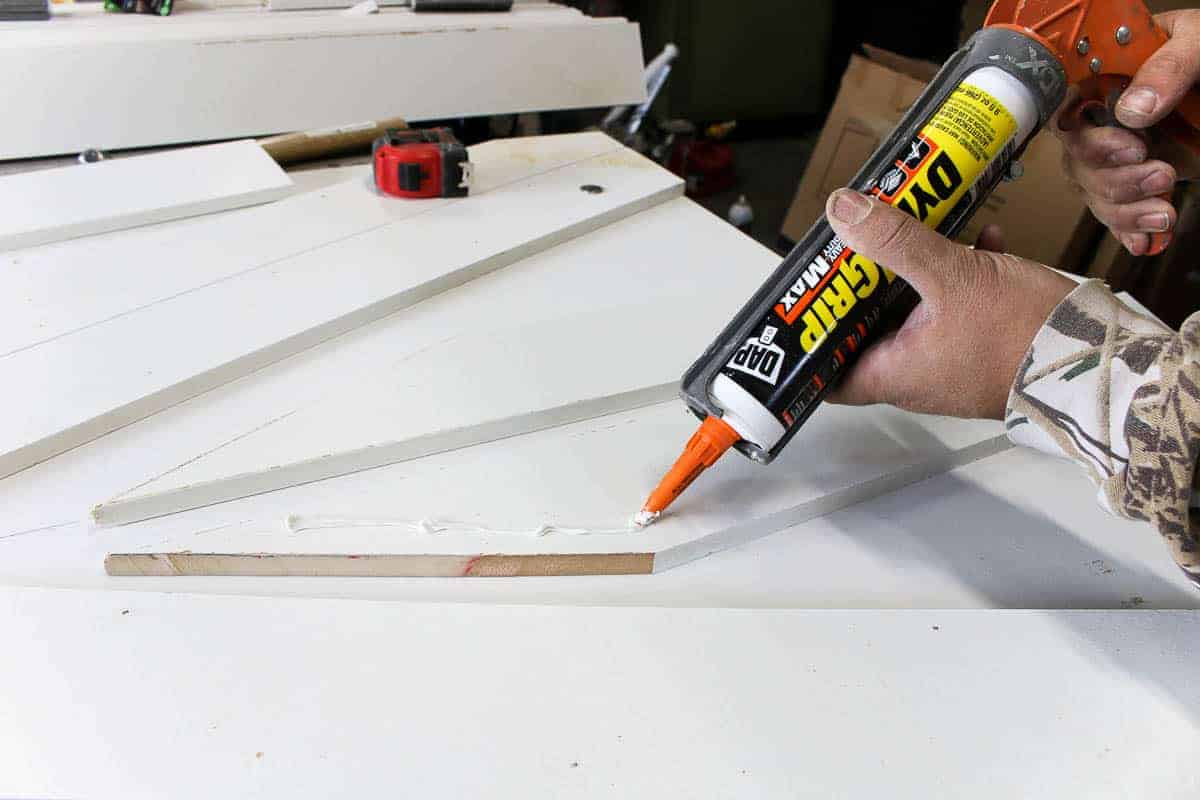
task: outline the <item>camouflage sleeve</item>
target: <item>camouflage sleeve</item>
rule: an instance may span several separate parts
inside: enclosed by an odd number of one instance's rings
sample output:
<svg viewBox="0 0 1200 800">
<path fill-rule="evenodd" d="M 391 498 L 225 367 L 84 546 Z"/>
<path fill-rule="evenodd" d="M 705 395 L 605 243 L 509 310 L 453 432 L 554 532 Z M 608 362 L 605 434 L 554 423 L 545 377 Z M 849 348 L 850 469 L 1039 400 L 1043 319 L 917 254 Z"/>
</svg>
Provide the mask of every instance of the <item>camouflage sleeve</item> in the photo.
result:
<svg viewBox="0 0 1200 800">
<path fill-rule="evenodd" d="M 1006 427 L 1013 442 L 1069 458 L 1082 466 L 1099 489 L 1099 502 L 1113 514 L 1153 523 L 1166 540 L 1175 560 L 1193 582 L 1200 586 L 1200 510 L 1191 509 L 1200 443 L 1200 312 L 1188 318 L 1178 333 L 1126 307 L 1099 281 L 1086 281 L 1065 298 L 1036 336 L 1017 373 L 1007 404 Z"/>
</svg>

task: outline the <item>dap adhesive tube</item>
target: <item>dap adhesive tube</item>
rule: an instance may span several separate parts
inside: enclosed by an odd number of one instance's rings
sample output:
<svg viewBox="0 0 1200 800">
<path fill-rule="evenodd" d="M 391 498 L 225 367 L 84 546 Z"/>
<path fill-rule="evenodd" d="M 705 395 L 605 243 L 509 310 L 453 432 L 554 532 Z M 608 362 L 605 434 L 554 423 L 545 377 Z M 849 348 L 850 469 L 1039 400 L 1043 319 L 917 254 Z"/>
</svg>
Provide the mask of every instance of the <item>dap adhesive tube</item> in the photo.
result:
<svg viewBox="0 0 1200 800">
<path fill-rule="evenodd" d="M 881 321 L 881 312 L 907 286 L 886 268 L 850 250 L 832 231 L 794 283 L 762 319 L 759 327 L 740 346 L 713 382 L 710 394 L 740 438 L 770 452 L 788 429 L 802 420 Z M 877 180 L 869 193 L 934 228 L 970 204 L 975 184 L 992 185 L 995 170 L 1006 168 L 1013 153 L 1037 129 L 1038 115 L 1033 96 L 1023 84 L 999 68 L 983 67 L 964 79 L 931 118 L 897 153 L 892 164 Z M 870 312 L 851 321 L 853 310 L 878 294 Z"/>
<path fill-rule="evenodd" d="M 892 272 L 849 249 L 822 217 L 684 376 L 681 395 L 703 423 L 635 520 L 649 524 L 700 474 L 732 446 L 759 463 L 769 463 L 789 441 L 842 374 L 884 326 L 898 321 L 916 302 L 915 292 Z M 943 233 L 952 236 L 972 215 L 1066 95 L 1065 73 L 1056 57 L 1035 40 L 1012 31 L 984 29 L 954 55 L 851 184 Z"/>
</svg>

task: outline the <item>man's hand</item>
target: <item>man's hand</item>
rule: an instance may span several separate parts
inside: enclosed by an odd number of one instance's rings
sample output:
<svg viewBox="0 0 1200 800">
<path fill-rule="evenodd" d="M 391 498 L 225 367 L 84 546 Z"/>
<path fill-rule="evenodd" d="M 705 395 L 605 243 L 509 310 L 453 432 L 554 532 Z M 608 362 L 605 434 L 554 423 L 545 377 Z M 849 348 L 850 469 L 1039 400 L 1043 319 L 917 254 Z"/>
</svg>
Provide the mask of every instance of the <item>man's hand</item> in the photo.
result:
<svg viewBox="0 0 1200 800">
<path fill-rule="evenodd" d="M 918 412 L 977 418 L 1002 418 L 1012 382 L 1032 339 L 1060 301 L 1076 286 L 1073 281 L 1034 262 L 953 243 L 905 213 L 847 188 L 831 194 L 826 206 L 828 221 L 851 249 L 887 267 L 913 285 L 922 300 L 899 330 L 886 336 L 867 349 L 830 397 L 833 402 L 858 405 L 885 403 Z M 990 230 L 986 238 L 995 245 L 996 231 Z"/>
<path fill-rule="evenodd" d="M 1155 18 L 1171 37 L 1140 70 L 1118 101 L 1115 110 L 1117 120 L 1129 130 L 1115 127 L 1088 127 L 1068 132 L 1053 124 L 1066 148 L 1064 165 L 1067 175 L 1076 183 L 1096 217 L 1111 229 L 1131 254 L 1142 255 L 1149 249 L 1149 233 L 1171 231 L 1178 217 L 1170 203 L 1156 196 L 1169 192 L 1178 178 L 1194 176 L 1194 162 L 1185 164 L 1181 155 L 1162 152 L 1141 132 L 1158 123 L 1172 111 L 1200 77 L 1200 10 L 1185 10 L 1159 15 Z"/>
</svg>

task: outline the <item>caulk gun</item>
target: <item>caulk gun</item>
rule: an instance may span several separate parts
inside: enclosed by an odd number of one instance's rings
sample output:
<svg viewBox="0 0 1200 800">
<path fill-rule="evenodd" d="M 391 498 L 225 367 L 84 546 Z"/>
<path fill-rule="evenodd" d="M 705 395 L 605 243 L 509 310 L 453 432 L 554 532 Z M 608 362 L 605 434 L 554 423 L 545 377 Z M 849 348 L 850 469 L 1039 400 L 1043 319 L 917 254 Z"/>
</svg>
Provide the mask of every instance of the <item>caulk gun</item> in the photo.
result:
<svg viewBox="0 0 1200 800">
<path fill-rule="evenodd" d="M 957 233 L 1017 162 L 1028 142 L 1047 123 L 1074 86 L 1080 94 L 1060 116 L 1060 125 L 1112 124 L 1114 105 L 1139 68 L 1168 38 L 1140 0 L 996 0 L 980 30 L 946 64 L 894 130 L 852 181 L 850 185 L 906 212 L 948 237 Z M 731 446 L 758 463 L 770 464 L 881 329 L 903 319 L 918 302 L 915 290 L 887 269 L 848 249 L 822 217 L 682 378 L 681 396 L 703 423 L 636 519 L 640 525 L 651 522 Z M 1173 115 L 1158 126 L 1171 137 L 1200 154 L 1200 95 L 1193 89 Z M 1152 237 L 1150 253 L 1162 252 L 1169 242 L 1167 233 Z"/>
</svg>

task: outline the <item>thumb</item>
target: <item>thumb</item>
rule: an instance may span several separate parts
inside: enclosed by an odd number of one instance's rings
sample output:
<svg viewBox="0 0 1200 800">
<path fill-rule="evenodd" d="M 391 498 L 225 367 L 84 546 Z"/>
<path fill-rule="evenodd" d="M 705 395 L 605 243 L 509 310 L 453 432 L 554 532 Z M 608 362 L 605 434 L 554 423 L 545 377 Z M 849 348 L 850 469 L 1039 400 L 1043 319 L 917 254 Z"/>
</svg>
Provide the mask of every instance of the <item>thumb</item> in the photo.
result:
<svg viewBox="0 0 1200 800">
<path fill-rule="evenodd" d="M 1115 113 L 1119 122 L 1127 127 L 1138 129 L 1150 127 L 1165 118 L 1179 103 L 1200 77 L 1200 15 L 1186 12 L 1177 12 L 1155 18 L 1167 31 L 1171 38 L 1144 63 L 1116 104 Z"/>
<path fill-rule="evenodd" d="M 962 263 L 962 252 L 970 252 L 951 242 L 904 212 L 850 189 L 840 189 L 832 194 L 827 202 L 827 217 L 834 230 L 851 249 L 898 274 L 914 287 L 923 298 L 932 299 Z"/>
<path fill-rule="evenodd" d="M 992 223 L 984 226 L 977 238 L 975 245 L 976 250 L 986 251 L 1000 253 L 1006 252 L 1004 232 L 1002 228 L 997 224 Z"/>
</svg>

